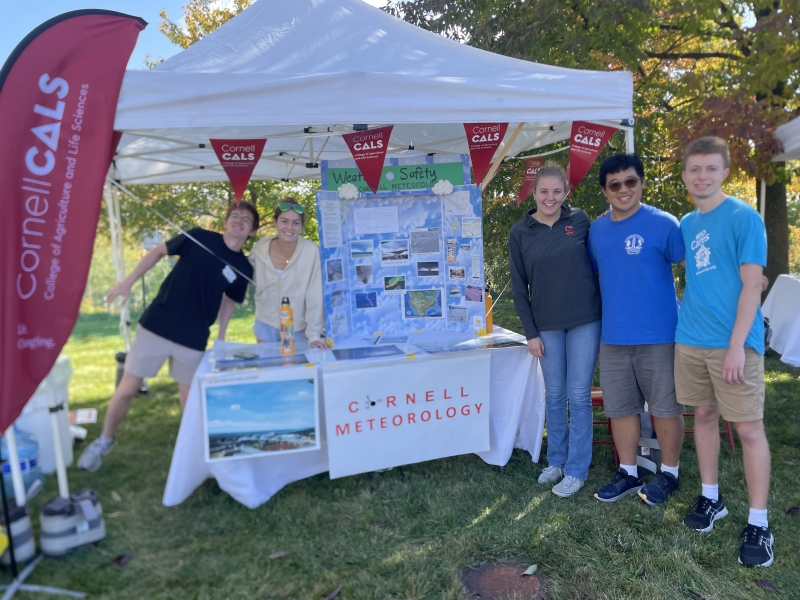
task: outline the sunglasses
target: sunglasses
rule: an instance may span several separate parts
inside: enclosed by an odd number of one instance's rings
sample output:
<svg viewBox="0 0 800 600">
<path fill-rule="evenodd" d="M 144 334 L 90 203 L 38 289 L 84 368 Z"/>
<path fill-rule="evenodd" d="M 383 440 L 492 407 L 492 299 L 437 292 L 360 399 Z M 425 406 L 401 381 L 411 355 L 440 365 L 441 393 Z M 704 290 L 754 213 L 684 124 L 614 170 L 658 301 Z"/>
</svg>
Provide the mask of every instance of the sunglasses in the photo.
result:
<svg viewBox="0 0 800 600">
<path fill-rule="evenodd" d="M 305 212 L 302 206 L 298 204 L 286 203 L 281 203 L 278 208 L 279 208 L 281 212 L 285 212 L 290 210 L 294 210 L 298 215 L 301 215 Z"/>
<path fill-rule="evenodd" d="M 640 178 L 628 178 L 622 182 L 616 181 L 603 187 L 614 193 L 619 192 L 624 184 L 625 187 L 629 189 L 635 189 L 639 182 L 640 182 Z"/>
</svg>

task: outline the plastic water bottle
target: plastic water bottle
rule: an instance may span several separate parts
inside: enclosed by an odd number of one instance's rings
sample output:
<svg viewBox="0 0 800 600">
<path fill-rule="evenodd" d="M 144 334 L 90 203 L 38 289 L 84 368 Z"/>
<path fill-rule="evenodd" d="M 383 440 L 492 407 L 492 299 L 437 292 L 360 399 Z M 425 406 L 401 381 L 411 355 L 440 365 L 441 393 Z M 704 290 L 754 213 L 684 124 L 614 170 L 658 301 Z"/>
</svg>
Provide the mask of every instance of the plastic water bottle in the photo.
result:
<svg viewBox="0 0 800 600">
<path fill-rule="evenodd" d="M 39 446 L 35 436 L 19 429 L 14 425 L 17 443 L 17 447 L 25 490 L 29 490 L 34 481 L 38 479 L 43 485 L 44 477 L 40 463 Z M 9 462 L 9 455 L 6 436 L 0 438 L 0 454 L 3 460 L 2 471 L 6 493 L 9 498 L 15 498 L 11 474 L 11 466 Z"/>
<path fill-rule="evenodd" d="M 281 346 L 281 354 L 285 356 L 294 355 L 295 350 L 293 312 L 288 297 L 283 297 L 279 314 L 280 324 Z"/>
</svg>

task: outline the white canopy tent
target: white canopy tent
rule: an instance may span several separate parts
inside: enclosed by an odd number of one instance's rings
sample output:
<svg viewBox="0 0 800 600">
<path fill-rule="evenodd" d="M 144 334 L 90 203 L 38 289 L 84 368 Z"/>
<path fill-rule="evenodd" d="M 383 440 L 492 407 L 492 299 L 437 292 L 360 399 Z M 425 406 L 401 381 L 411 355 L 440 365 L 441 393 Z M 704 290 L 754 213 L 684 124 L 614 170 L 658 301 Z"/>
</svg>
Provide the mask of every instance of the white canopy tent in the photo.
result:
<svg viewBox="0 0 800 600">
<path fill-rule="evenodd" d="M 776 137 L 783 143 L 783 153 L 774 157 L 773 162 L 793 160 L 800 160 L 800 117 L 798 117 L 780 126 L 776 130 Z"/>
<path fill-rule="evenodd" d="M 632 150 L 632 75 L 628 72 L 594 72 L 553 67 L 493 54 L 452 41 L 404 22 L 359 0 L 259 0 L 225 25 L 151 71 L 128 71 L 123 82 L 114 128 L 124 133 L 115 158 L 115 178 L 126 184 L 216 181 L 226 179 L 208 139 L 268 138 L 264 153 L 254 172 L 253 179 L 318 178 L 318 161 L 351 158 L 341 134 L 366 127 L 394 124 L 388 156 L 412 152 L 467 153 L 463 122 L 510 122 L 508 139 L 518 133 L 512 146 L 499 151 L 509 156 L 569 137 L 572 120 L 594 121 L 627 130 L 627 149 Z"/>
</svg>

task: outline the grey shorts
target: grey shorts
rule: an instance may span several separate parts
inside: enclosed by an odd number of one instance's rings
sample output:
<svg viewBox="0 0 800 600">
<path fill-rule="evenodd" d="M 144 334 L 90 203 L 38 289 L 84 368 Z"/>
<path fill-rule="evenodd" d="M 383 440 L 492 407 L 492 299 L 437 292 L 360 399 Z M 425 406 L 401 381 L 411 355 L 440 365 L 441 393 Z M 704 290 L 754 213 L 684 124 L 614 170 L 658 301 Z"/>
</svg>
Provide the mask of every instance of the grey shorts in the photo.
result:
<svg viewBox="0 0 800 600">
<path fill-rule="evenodd" d="M 602 343 L 600 347 L 600 381 L 603 394 L 605 416 L 612 418 L 622 418 L 643 413 L 645 400 L 652 415 L 661 418 L 674 418 L 684 413 L 684 407 L 676 401 L 674 374 L 675 343 L 639 345 L 610 345 Z"/>
<path fill-rule="evenodd" d="M 178 344 L 154 333 L 138 324 L 123 368 L 131 374 L 141 378 L 150 378 L 156 375 L 165 361 L 169 360 L 169 375 L 180 384 L 191 385 L 194 374 L 204 355 L 204 352 Z"/>
</svg>

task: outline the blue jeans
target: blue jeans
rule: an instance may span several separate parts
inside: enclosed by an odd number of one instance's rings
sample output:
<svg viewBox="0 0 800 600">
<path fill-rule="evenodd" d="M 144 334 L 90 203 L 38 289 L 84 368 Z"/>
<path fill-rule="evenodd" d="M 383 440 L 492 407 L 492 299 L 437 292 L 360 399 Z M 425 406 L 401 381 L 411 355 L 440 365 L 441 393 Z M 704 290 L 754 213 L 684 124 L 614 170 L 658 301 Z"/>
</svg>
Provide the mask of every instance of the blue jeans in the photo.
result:
<svg viewBox="0 0 800 600">
<path fill-rule="evenodd" d="M 253 329 L 255 337 L 263 342 L 281 342 L 280 329 L 273 327 L 255 318 Z M 295 331 L 295 345 L 298 350 L 304 350 L 308 349 L 308 342 L 305 331 Z"/>
<path fill-rule="evenodd" d="M 591 402 L 591 388 L 600 341 L 601 320 L 565 330 L 539 331 L 544 348 L 544 354 L 540 361 L 545 384 L 546 399 L 547 455 L 548 465 L 563 468 L 565 473 L 583 480 L 587 478 L 592 455 L 593 421 Z"/>
</svg>

